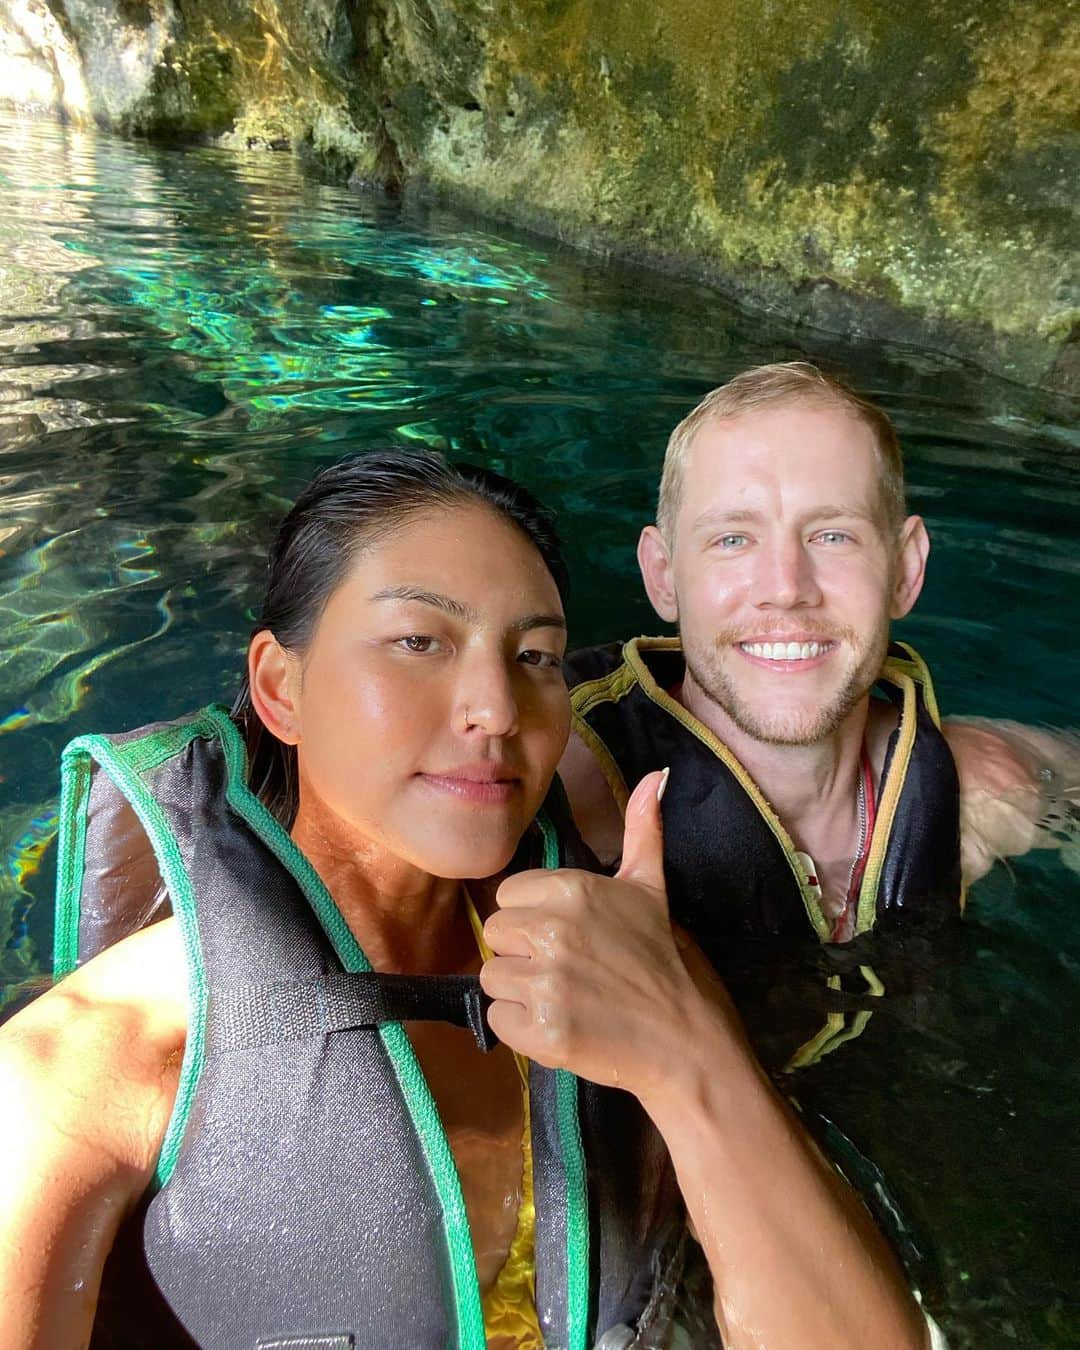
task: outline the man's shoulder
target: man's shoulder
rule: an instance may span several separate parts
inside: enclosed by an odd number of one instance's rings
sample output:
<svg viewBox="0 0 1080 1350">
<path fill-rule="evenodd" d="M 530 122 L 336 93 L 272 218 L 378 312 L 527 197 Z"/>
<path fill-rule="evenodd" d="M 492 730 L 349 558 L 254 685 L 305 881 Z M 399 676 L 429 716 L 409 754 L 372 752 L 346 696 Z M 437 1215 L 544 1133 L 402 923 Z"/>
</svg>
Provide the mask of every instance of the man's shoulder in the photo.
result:
<svg viewBox="0 0 1080 1350">
<path fill-rule="evenodd" d="M 623 663 L 626 644 L 622 641 L 617 641 L 579 649 L 568 654 L 563 663 L 563 669 L 567 685 L 572 690 L 585 683 L 605 677 Z"/>
<path fill-rule="evenodd" d="M 676 636 L 642 636 L 580 649 L 569 654 L 564 661 L 567 684 L 572 691 L 591 682 L 605 679 L 624 667 L 629 669 L 634 677 L 649 683 L 655 677 L 663 688 L 682 679 L 683 660 L 680 640 Z"/>
</svg>

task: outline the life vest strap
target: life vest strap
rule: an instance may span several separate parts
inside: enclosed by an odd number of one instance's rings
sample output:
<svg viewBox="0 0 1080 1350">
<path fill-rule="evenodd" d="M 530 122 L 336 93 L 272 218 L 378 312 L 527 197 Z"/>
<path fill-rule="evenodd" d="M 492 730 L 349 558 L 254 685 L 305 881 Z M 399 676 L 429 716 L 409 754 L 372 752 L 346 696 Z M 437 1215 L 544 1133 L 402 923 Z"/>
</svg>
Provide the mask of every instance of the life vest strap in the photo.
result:
<svg viewBox="0 0 1080 1350">
<path fill-rule="evenodd" d="M 477 976 L 461 975 L 418 976 L 370 972 L 332 973 L 320 979 L 241 986 L 212 991 L 208 1011 L 207 1050 L 216 1053 L 249 1049 L 259 1046 L 316 1038 L 337 1031 L 377 1028 L 387 1022 L 418 1021 L 442 1021 L 470 1030 L 481 1050 L 490 1050 L 498 1043 L 487 1022 L 486 1012 L 491 1000 L 482 990 Z"/>
</svg>

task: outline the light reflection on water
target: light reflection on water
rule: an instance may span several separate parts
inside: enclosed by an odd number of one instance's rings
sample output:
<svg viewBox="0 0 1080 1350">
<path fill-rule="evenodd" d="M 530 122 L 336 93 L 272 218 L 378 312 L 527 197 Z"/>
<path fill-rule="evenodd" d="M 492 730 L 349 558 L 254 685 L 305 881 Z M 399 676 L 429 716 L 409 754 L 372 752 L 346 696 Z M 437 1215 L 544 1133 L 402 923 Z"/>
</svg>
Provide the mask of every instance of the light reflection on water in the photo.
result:
<svg viewBox="0 0 1080 1350">
<path fill-rule="evenodd" d="M 426 444 L 515 473 L 559 509 L 576 584 L 570 619 L 579 643 L 654 629 L 633 564 L 636 532 L 650 512 L 667 431 L 706 389 L 753 362 L 811 354 L 839 366 L 895 416 L 908 451 L 913 505 L 926 515 L 936 544 L 926 594 L 903 633 L 928 655 L 945 709 L 1064 724 L 1077 722 L 1079 436 L 1069 409 L 930 353 L 854 345 L 741 313 L 708 289 L 615 267 L 434 210 L 412 213 L 300 179 L 287 158 L 166 151 L 0 116 L 0 651 L 0 984 L 47 963 L 57 754 L 69 736 L 171 716 L 232 692 L 271 525 L 314 468 L 349 451 L 381 444 Z M 958 1346 L 1075 1344 L 1080 1328 L 1062 1295 L 1073 1279 L 1060 1184 L 1078 1123 L 1070 1020 L 1080 963 L 1077 879 L 1055 859 L 1028 859 L 982 883 L 971 901 L 962 950 L 918 1008 L 876 1015 L 877 1052 L 824 1063 L 820 1074 L 853 1165 L 888 1198 Z"/>
</svg>

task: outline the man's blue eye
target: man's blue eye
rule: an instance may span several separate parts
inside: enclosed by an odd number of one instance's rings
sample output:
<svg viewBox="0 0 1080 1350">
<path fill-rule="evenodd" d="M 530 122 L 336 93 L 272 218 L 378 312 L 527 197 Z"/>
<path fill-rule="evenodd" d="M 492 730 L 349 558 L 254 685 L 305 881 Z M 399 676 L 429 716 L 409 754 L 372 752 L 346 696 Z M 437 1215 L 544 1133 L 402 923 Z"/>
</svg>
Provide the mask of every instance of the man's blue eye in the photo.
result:
<svg viewBox="0 0 1080 1350">
<path fill-rule="evenodd" d="M 851 537 L 847 532 L 836 530 L 822 531 L 818 536 L 823 542 L 830 543 L 841 543 L 850 541 Z"/>
<path fill-rule="evenodd" d="M 746 542 L 746 536 L 732 533 L 721 536 L 717 541 L 722 548 L 733 548 L 738 547 Z"/>
</svg>

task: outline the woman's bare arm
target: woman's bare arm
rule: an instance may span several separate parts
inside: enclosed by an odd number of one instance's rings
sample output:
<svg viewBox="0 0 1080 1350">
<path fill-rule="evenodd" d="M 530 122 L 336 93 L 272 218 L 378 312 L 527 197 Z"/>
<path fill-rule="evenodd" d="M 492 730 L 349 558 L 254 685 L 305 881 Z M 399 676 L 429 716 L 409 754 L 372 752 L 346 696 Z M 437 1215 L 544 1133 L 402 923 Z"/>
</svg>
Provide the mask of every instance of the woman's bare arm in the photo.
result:
<svg viewBox="0 0 1080 1350">
<path fill-rule="evenodd" d="M 919 1350 L 929 1344 L 928 1328 L 895 1259 L 859 1197 L 823 1155 L 759 1067 L 726 994 L 705 958 L 689 945 L 682 955 L 704 997 L 698 1005 L 687 1000 L 682 1053 L 642 1101 L 669 1148 L 694 1234 L 703 1247 L 715 1283 L 714 1313 L 726 1346 L 739 1350 L 766 1345 L 772 1350 L 874 1346 L 884 1350 Z"/>
<path fill-rule="evenodd" d="M 89 1343 L 103 1265 L 121 1223 L 149 1185 L 174 1099 L 186 1029 L 185 966 L 174 920 L 167 920 L 129 938 L 87 964 L 12 1018 L 0 1031 L 0 1263 L 0 1343 L 8 1350 L 80 1350 Z"/>
<path fill-rule="evenodd" d="M 729 1350 L 864 1350 L 922 1350 L 930 1343 L 927 1326 L 897 1262 L 856 1194 L 823 1157 L 759 1068 L 723 986 L 698 950 L 671 930 L 664 882 L 657 773 L 639 783 L 627 807 L 622 866 L 614 879 L 572 871 L 522 873 L 499 886 L 499 910 L 486 921 L 485 934 L 497 956 L 483 967 L 482 983 L 492 999 L 489 1021 L 502 1040 L 535 1060 L 635 1094 L 668 1145 L 690 1219 L 714 1275 L 716 1317 Z"/>
</svg>

